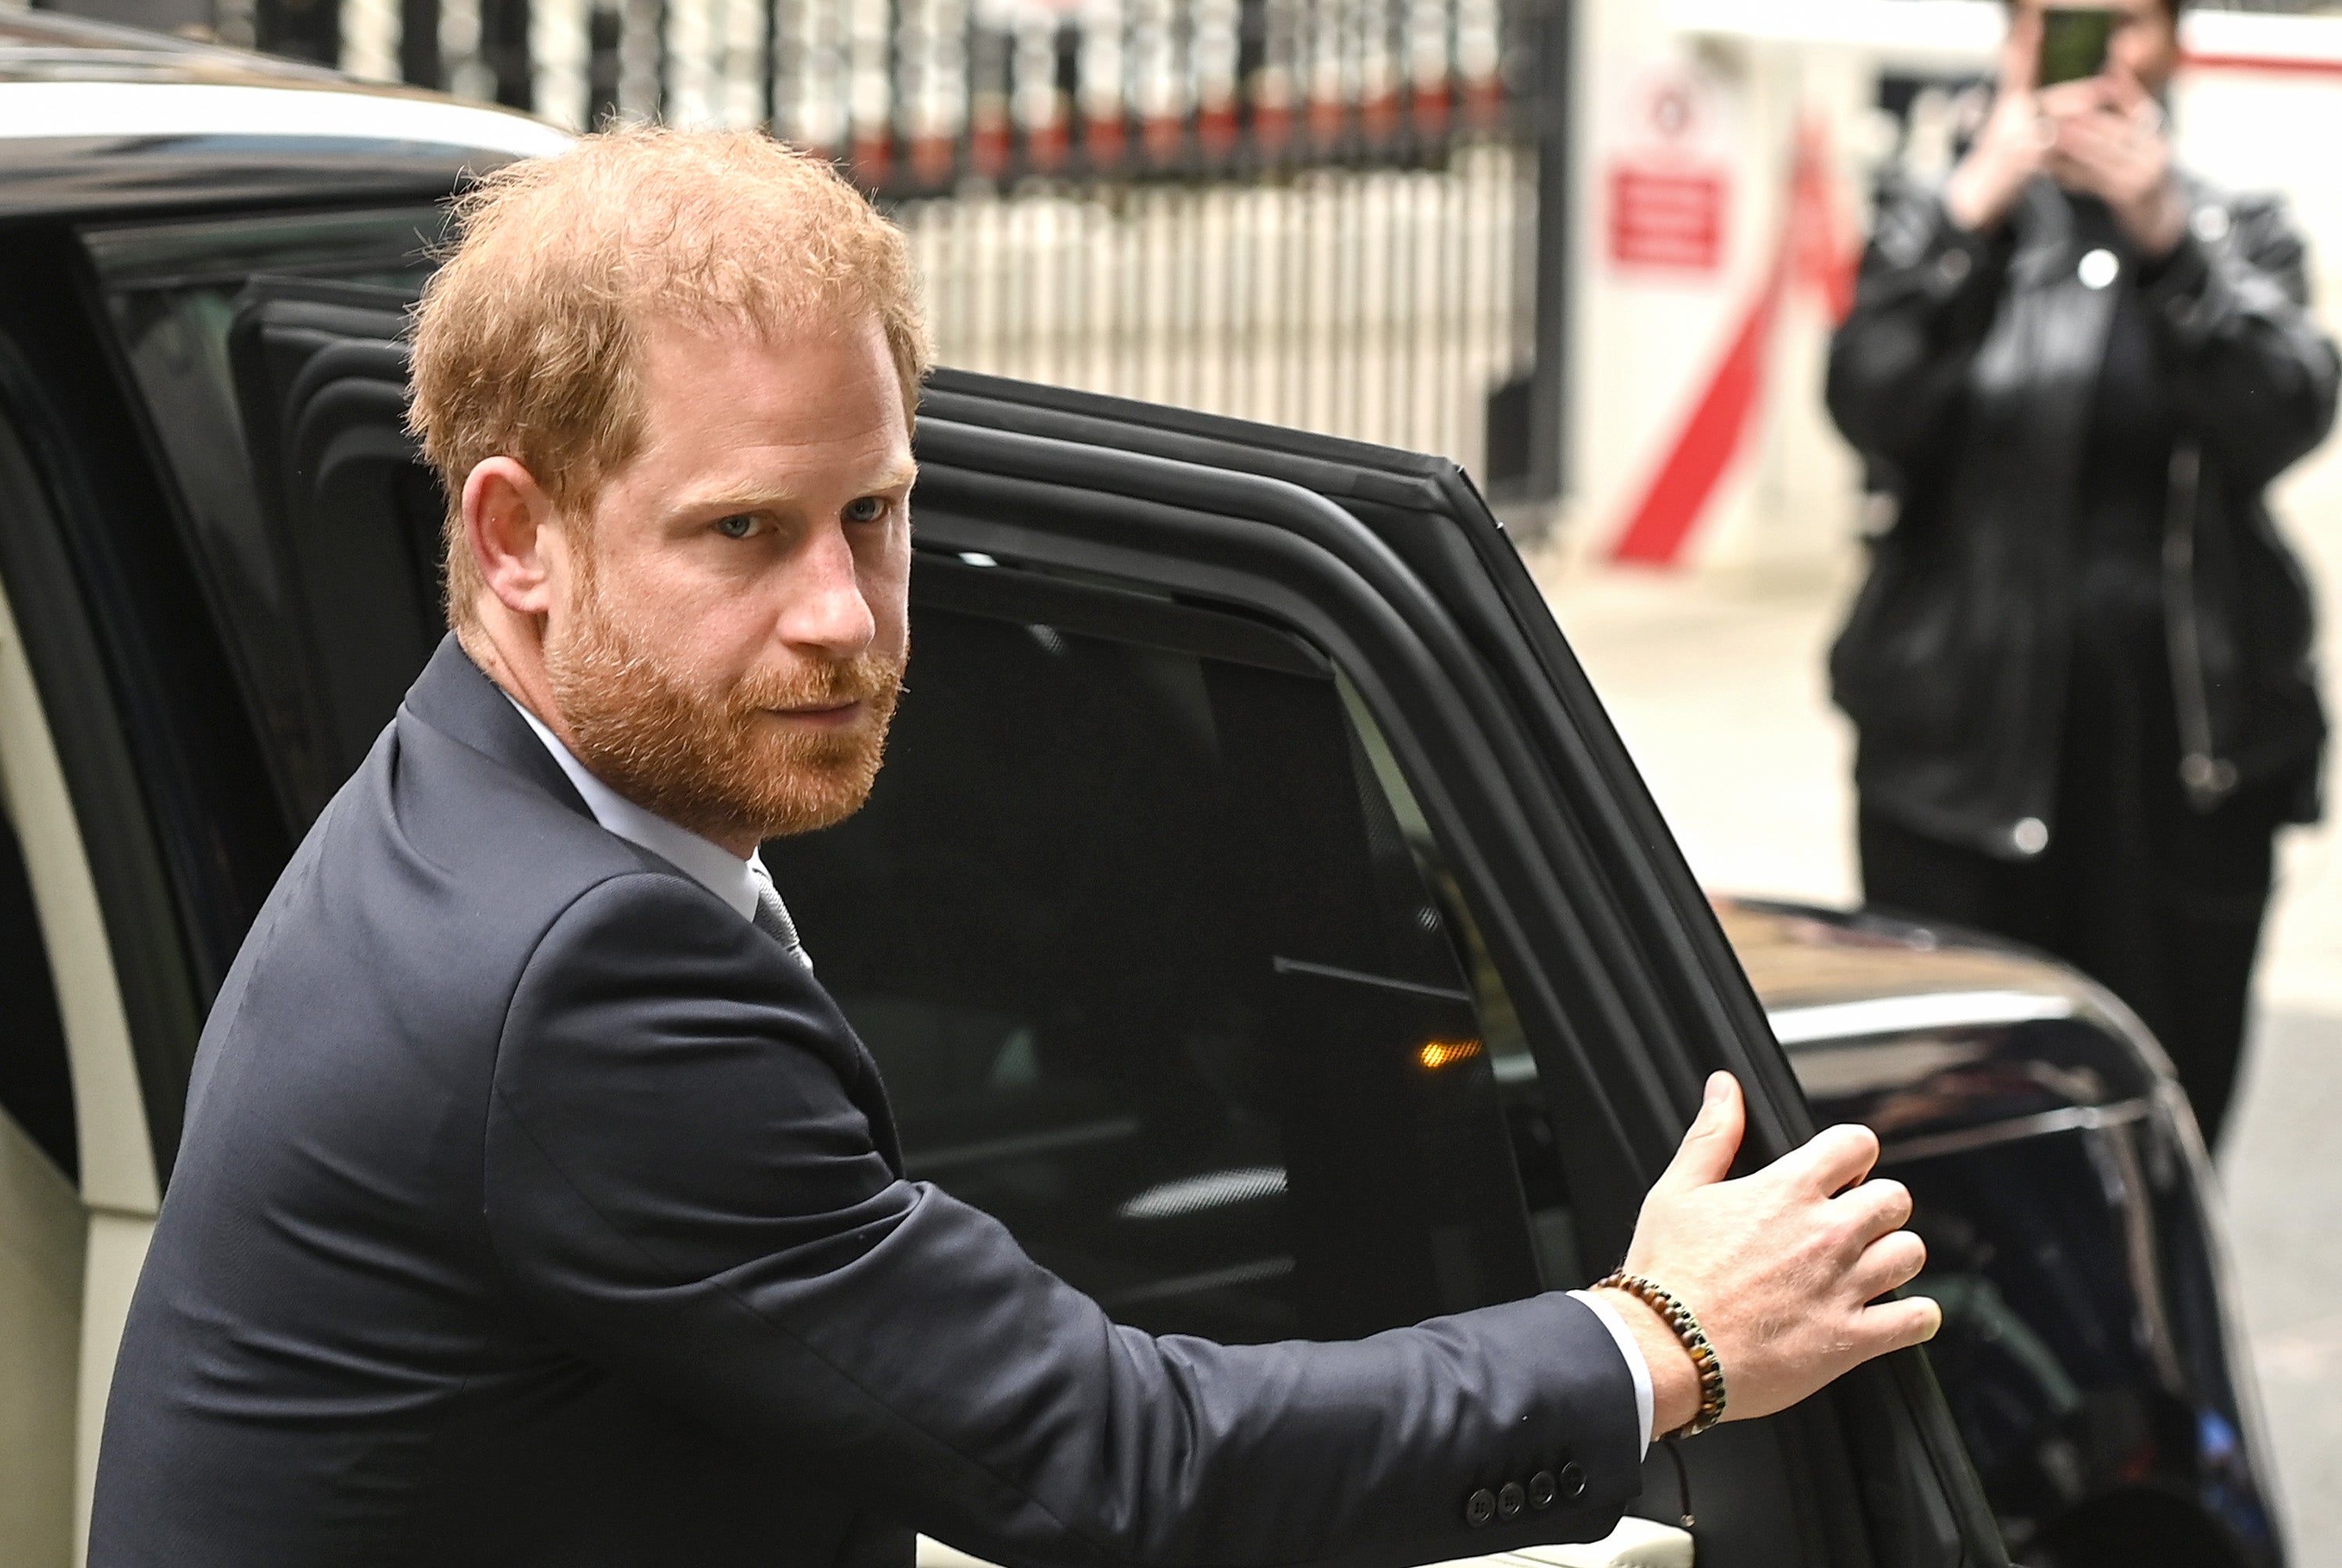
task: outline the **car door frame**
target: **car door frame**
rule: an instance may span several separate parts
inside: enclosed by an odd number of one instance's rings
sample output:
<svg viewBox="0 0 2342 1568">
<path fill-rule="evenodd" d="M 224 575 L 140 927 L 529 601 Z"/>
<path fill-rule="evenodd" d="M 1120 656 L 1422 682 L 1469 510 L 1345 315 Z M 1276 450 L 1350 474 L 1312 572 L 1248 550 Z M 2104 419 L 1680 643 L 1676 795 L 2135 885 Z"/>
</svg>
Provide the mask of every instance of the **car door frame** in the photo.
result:
<svg viewBox="0 0 2342 1568">
<path fill-rule="evenodd" d="M 916 512 L 919 547 L 1146 583 L 1296 631 L 1343 667 L 1387 736 L 1473 905 L 1527 1030 L 1592 1253 L 1622 1252 L 1636 1204 L 1691 1119 L 1707 1071 L 1733 1070 L 1749 1092 L 1750 1126 L 1743 1164 L 1771 1160 L 1813 1134 L 1808 1107 L 1720 926 L 1517 554 L 1459 469 L 1427 457 L 1088 394 L 945 371 L 926 388 L 916 443 L 922 467 Z M 1807 1413 L 1875 1457 L 1857 1483 L 1877 1530 L 1882 1468 L 1929 1517 L 1874 1545 L 1878 1561 L 2005 1563 L 1997 1525 L 1923 1354 L 1911 1350 L 1857 1371 Z M 1827 1433 L 1797 1443 L 1812 1463 Z"/>
</svg>

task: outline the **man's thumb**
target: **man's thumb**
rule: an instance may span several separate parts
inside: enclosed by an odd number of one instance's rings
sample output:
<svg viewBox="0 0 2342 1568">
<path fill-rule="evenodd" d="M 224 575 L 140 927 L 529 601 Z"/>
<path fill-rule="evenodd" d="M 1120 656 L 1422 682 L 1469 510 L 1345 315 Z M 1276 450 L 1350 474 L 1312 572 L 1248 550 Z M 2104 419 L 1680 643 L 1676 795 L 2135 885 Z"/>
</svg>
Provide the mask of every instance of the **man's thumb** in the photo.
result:
<svg viewBox="0 0 2342 1568">
<path fill-rule="evenodd" d="M 1711 1184 L 1726 1179 L 1745 1132 L 1745 1105 L 1737 1081 L 1728 1073 L 1717 1072 L 1709 1077 L 1703 1104 L 1658 1186 L 1686 1188 Z"/>
</svg>

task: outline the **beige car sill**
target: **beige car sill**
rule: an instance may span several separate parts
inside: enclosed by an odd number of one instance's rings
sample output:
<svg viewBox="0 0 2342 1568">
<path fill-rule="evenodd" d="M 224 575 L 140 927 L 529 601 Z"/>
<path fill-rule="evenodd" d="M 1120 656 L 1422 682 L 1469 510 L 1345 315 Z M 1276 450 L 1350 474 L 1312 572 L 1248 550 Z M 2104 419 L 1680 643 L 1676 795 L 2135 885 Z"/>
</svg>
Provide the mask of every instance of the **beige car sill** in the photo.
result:
<svg viewBox="0 0 2342 1568">
<path fill-rule="evenodd" d="M 1515 1552 L 1459 1560 L 1436 1568 L 1694 1568 L 1694 1539 L 1682 1529 L 1628 1515 L 1608 1536 L 1593 1543 L 1533 1546 Z M 995 1568 L 992 1564 L 923 1535 L 917 1541 L 916 1568 Z"/>
</svg>

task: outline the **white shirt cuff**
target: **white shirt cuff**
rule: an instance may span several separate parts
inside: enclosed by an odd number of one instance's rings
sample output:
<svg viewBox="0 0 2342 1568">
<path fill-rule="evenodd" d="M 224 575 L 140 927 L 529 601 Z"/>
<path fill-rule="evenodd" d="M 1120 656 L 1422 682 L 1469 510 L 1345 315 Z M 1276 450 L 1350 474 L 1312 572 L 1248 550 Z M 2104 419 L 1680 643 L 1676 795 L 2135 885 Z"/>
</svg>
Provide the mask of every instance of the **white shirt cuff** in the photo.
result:
<svg viewBox="0 0 2342 1568">
<path fill-rule="evenodd" d="M 1640 1440 L 1638 1458 L 1646 1455 L 1653 1435 L 1655 1397 L 1650 1372 L 1636 1339 L 1613 1305 L 1586 1291 L 1572 1290 L 1566 1293 L 1588 1306 L 1614 1339 L 1627 1367 L 1634 1387 Z"/>
</svg>

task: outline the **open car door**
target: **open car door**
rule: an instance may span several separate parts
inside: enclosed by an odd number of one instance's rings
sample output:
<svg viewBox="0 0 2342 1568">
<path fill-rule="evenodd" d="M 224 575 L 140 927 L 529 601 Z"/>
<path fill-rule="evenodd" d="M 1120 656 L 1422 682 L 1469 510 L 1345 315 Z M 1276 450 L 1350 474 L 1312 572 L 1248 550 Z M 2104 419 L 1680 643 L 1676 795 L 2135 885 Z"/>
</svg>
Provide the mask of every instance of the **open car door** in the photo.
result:
<svg viewBox="0 0 2342 1568">
<path fill-rule="evenodd" d="M 863 819 L 767 850 L 827 977 L 881 1054 L 903 1060 L 906 1145 L 1011 1215 L 1046 1211 L 1031 1151 L 989 1155 L 974 1137 L 1047 1137 L 1094 1123 L 966 1129 L 971 1141 L 929 1140 L 927 1072 L 946 1054 L 906 1014 L 906 974 L 1018 1019 L 984 1085 L 934 1098 L 962 1115 L 1008 1064 L 1047 1082 L 1055 1029 L 1068 1085 L 1084 1081 L 1082 1030 L 924 956 L 947 928 L 908 909 L 978 917 L 988 956 L 1032 951 L 1094 1014 L 1098 970 L 1158 993 L 1151 1021 L 1158 1057 L 1225 1053 L 1239 1024 L 1181 999 L 1148 959 L 1192 966 L 1223 1009 L 1238 997 L 1263 1021 L 1265 1104 L 1282 1111 L 1289 1303 L 1275 1332 L 1357 1333 L 1503 1293 L 1525 1282 L 1502 1240 L 1517 1226 L 1538 1285 L 1584 1286 L 1623 1253 L 1642 1194 L 1670 1157 L 1711 1069 L 1731 1069 L 1748 1091 L 1747 1164 L 1770 1161 L 1813 1134 L 1806 1101 L 1725 936 L 1514 547 L 1459 469 L 1441 460 L 1089 394 L 945 372 L 927 387 L 919 420 L 912 674 L 888 769 Z M 1999 1533 L 1922 1352 L 1867 1366 L 1798 1409 L 1680 1445 L 1703 1565 L 2005 1563 Z M 1157 1193 L 1203 1203 L 1215 1174 L 1268 1168 L 1259 1148 L 1234 1149 L 1215 1171 L 1130 1173 L 1150 1157 L 1142 1130 L 1118 1167 L 1084 1172 L 1060 1160 L 1065 1193 L 1103 1189 L 1123 1220 Z M 1036 1243 L 1105 1300 L 1141 1256 L 1075 1198 Z M 1244 1315 L 1198 1288 L 1183 1313 L 1165 1313 L 1167 1262 L 1123 1310 L 1152 1325 L 1229 1333 Z M 1156 1064 L 1119 1108 L 1143 1124 L 1153 1097 L 1204 1099 L 1208 1092 Z M 1216 854 L 1224 889 L 1217 955 L 1190 932 L 1209 914 L 1192 886 Z M 1671 1521 L 1680 1509 L 1677 1475 L 1655 1448 L 1640 1512 Z M 999 892 L 1052 858 L 1067 861 L 1058 908 Z M 1466 1154 L 1508 1144 L 1518 1194 L 1507 1200 Z M 1098 885 L 1136 884 L 1158 911 L 1133 920 Z M 1188 1258 L 1201 1287 L 1265 1260 Z M 1423 1081 L 1479 1060 L 1486 1062 L 1436 1092 Z M 970 883 L 993 835 L 1016 841 Z M 1193 1135 L 1228 1139 L 1259 1113 Z M 1313 1261 L 1336 1233 L 1348 1258 Z M 1443 994 L 1468 1017 L 1426 1011 Z"/>
<path fill-rule="evenodd" d="M 1746 1164 L 1767 1162 L 1812 1134 L 1807 1105 L 1723 934 L 1512 544 L 1460 471 L 1440 460 L 1092 395 L 944 371 L 926 387 L 918 424 L 911 676 L 870 805 L 840 827 L 765 847 L 819 973 L 880 1061 L 897 1107 L 908 1170 L 999 1215 L 1036 1257 L 1138 1326 L 1234 1340 L 1346 1336 L 1597 1277 L 1624 1251 L 1642 1194 L 1668 1160 L 1713 1068 L 1736 1072 L 1750 1104 Z M 319 652 L 321 689 L 353 766 L 435 640 L 436 499 L 401 430 L 404 297 L 391 291 L 261 282 L 246 294 L 232 342 L 252 453 Z M 1704 1568 L 2005 1568 L 2006 1550 L 1922 1352 L 1866 1366 L 1799 1408 L 1681 1444 L 1682 1477 L 1655 1447 L 1639 1512 L 1673 1523 L 1688 1503 Z"/>
</svg>

